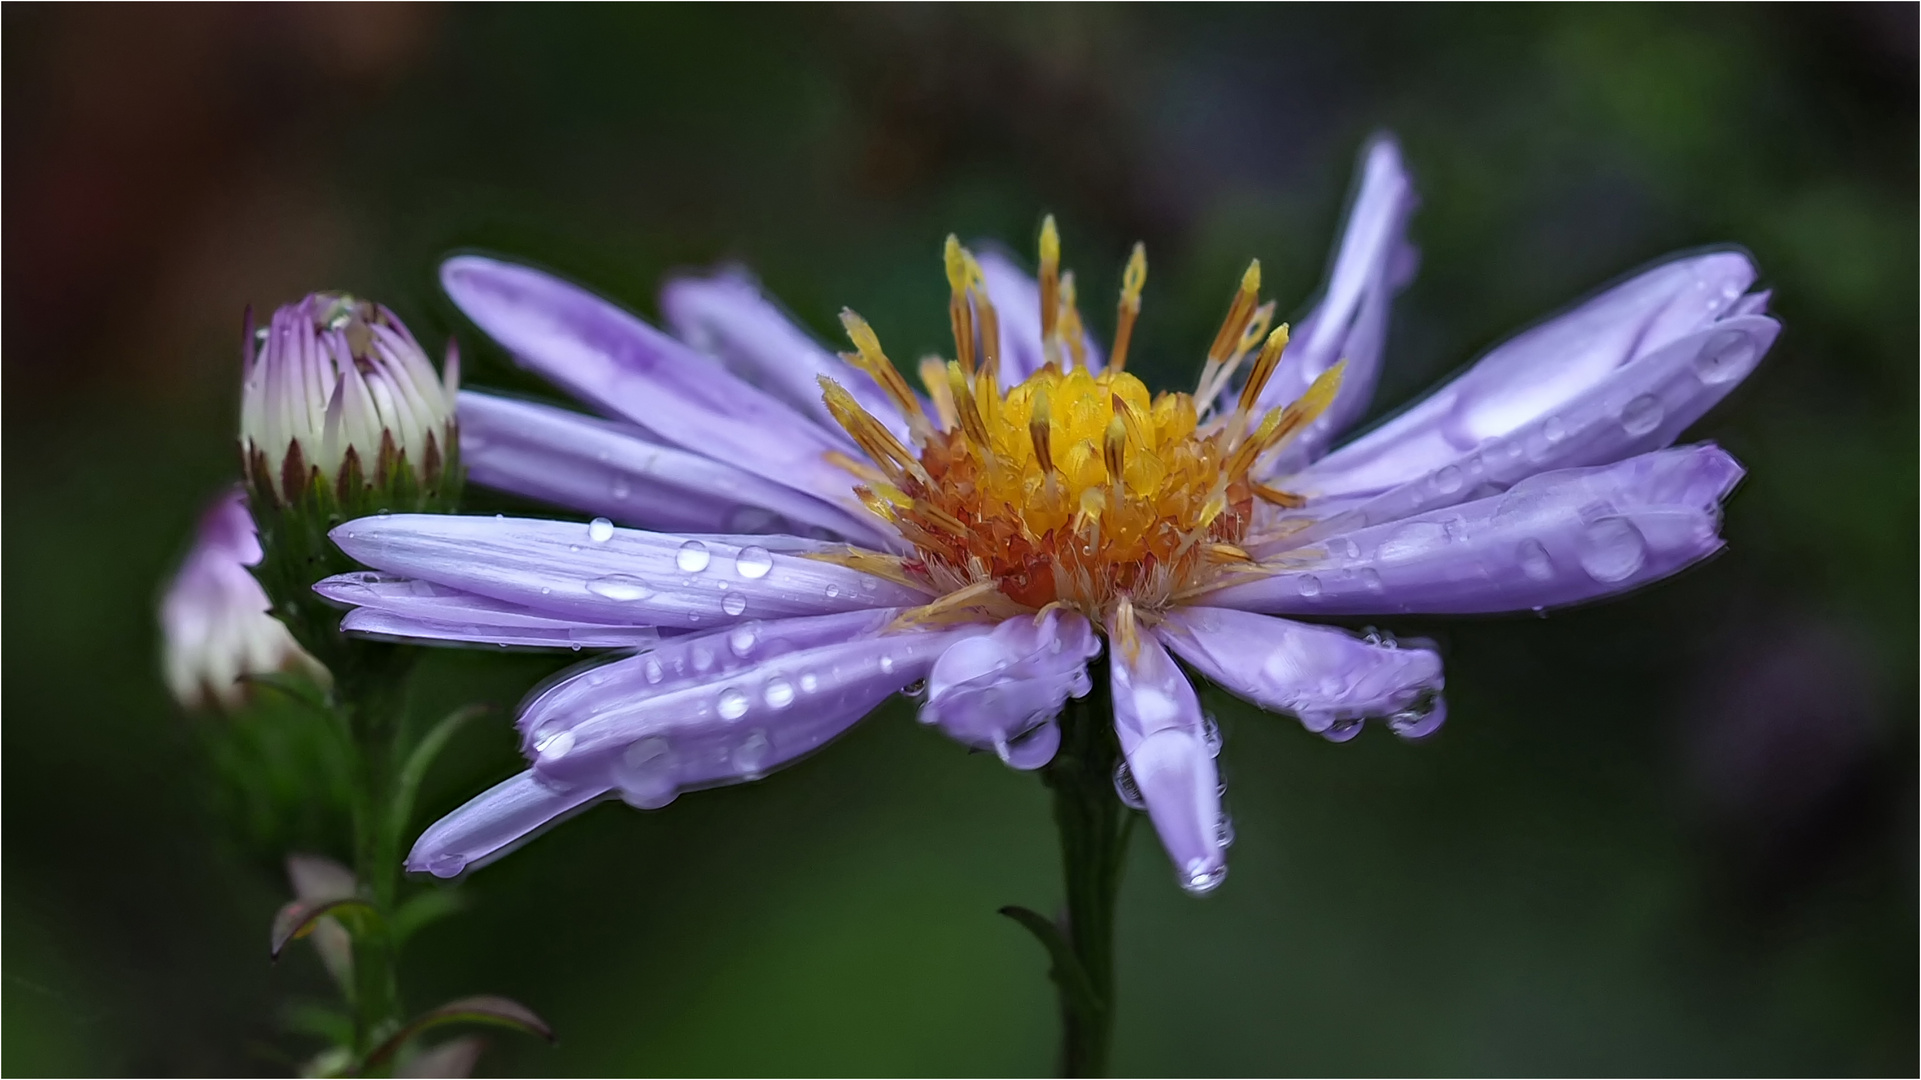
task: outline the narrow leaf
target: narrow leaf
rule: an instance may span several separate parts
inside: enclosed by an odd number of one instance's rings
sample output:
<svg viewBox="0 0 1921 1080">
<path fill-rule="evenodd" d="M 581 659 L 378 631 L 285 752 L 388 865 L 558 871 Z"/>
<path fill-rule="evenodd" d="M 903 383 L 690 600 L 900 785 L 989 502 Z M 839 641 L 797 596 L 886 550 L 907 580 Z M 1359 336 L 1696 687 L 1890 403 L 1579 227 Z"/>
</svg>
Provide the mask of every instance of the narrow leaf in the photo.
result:
<svg viewBox="0 0 1921 1080">
<path fill-rule="evenodd" d="M 392 918 L 390 926 L 396 948 L 417 931 L 440 919 L 463 910 L 468 905 L 464 894 L 451 888 L 439 887 L 420 892 L 399 906 Z"/>
<path fill-rule="evenodd" d="M 505 997 L 481 995 L 452 1001 L 418 1015 L 369 1054 L 364 1064 L 369 1067 L 383 1063 L 394 1055 L 409 1040 L 435 1027 L 453 1023 L 467 1023 L 504 1027 L 540 1037 L 551 1043 L 556 1041 L 554 1033 L 547 1023 L 526 1006 Z"/>
<path fill-rule="evenodd" d="M 461 727 L 470 720 L 488 711 L 490 706 L 482 704 L 471 704 L 456 709 L 435 724 L 421 739 L 409 755 L 397 778 L 390 813 L 391 836 L 402 836 L 409 822 L 418 788 L 435 759 Z"/>
<path fill-rule="evenodd" d="M 270 943 L 270 954 L 275 960 L 290 942 L 311 933 L 319 920 L 326 916 L 352 916 L 377 919 L 379 914 L 369 902 L 358 898 L 345 898 L 314 904 L 295 901 L 282 906 L 273 921 Z"/>
<path fill-rule="evenodd" d="M 1092 1014 L 1102 1007 L 1096 998 L 1091 981 L 1079 959 L 1055 922 L 1025 907 L 1011 905 L 1000 909 L 1001 914 L 1012 919 L 1030 931 L 1048 951 L 1053 964 L 1049 974 L 1073 1009 L 1084 1015 Z"/>
<path fill-rule="evenodd" d="M 268 688 L 325 716 L 331 717 L 333 713 L 324 691 L 309 678 L 281 672 L 264 672 L 260 673 L 244 673 L 236 676 L 236 682 Z"/>
</svg>

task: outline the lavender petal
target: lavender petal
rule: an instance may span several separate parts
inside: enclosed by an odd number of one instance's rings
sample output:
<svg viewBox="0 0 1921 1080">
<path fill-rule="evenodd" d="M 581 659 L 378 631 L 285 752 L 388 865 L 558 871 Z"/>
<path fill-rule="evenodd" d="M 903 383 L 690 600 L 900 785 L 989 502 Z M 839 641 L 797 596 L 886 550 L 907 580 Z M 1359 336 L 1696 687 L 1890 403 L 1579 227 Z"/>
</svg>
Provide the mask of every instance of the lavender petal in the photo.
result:
<svg viewBox="0 0 1921 1080">
<path fill-rule="evenodd" d="M 667 442 L 731 463 L 774 481 L 859 512 L 848 476 L 823 458 L 829 450 L 846 451 L 850 444 L 774 397 L 735 378 L 706 357 L 608 301 L 542 271 L 476 256 L 459 256 L 442 264 L 441 285 L 463 312 L 525 365 L 587 402 L 638 425 Z"/>
<path fill-rule="evenodd" d="M 769 393 L 841 438 L 842 430 L 824 404 L 818 377 L 826 375 L 847 388 L 857 401 L 905 442 L 909 437 L 908 427 L 891 400 L 871 379 L 826 349 L 784 311 L 746 273 L 732 269 L 708 276 L 687 276 L 670 281 L 661 292 L 661 313 L 679 337 L 699 351 L 714 358 L 740 379 Z"/>
<path fill-rule="evenodd" d="M 1573 432 L 1564 413 L 1579 407 L 1584 420 L 1604 403 L 1615 411 L 1606 420 L 1633 429 L 1631 437 L 1613 444 L 1615 458 L 1668 441 L 1747 375 L 1779 327 L 1764 316 L 1732 314 L 1757 271 L 1740 253 L 1721 252 L 1676 259 L 1639 275 L 1498 346 L 1462 374 L 1395 418 L 1282 482 L 1283 486 L 1319 497 L 1373 494 L 1413 481 L 1478 450 L 1529 455 Z M 1639 363 L 1659 357 L 1666 375 L 1641 381 L 1634 395 L 1618 396 L 1639 378 Z M 1658 389 L 1659 413 L 1620 412 Z M 1542 467 L 1606 462 L 1556 457 Z"/>
<path fill-rule="evenodd" d="M 1116 730 L 1126 765 L 1146 805 L 1147 811 L 1185 889 L 1196 894 L 1210 891 L 1223 881 L 1227 870 L 1221 833 L 1222 814 L 1218 771 L 1204 731 L 1204 723 L 1195 691 L 1159 642 L 1149 635 L 1140 635 L 1133 651 L 1117 643 L 1109 652 Z"/>
<path fill-rule="evenodd" d="M 1743 475 L 1739 464 L 1717 447 L 1705 444 L 1653 452 L 1608 466 L 1548 473 L 1526 479 L 1504 494 L 1343 535 L 1269 560 L 1270 576 L 1216 590 L 1195 602 L 1272 613 L 1368 614 L 1390 612 L 1467 613 L 1539 609 L 1570 604 L 1625 591 L 1673 573 L 1720 549 L 1718 502 Z"/>
<path fill-rule="evenodd" d="M 359 519 L 335 528 L 329 536 L 346 554 L 373 568 L 521 607 L 554 618 L 604 624 L 708 629 L 747 618 L 775 618 L 923 603 L 927 597 L 902 585 L 824 561 L 774 549 L 796 546 L 791 539 L 739 536 L 689 537 L 559 521 L 447 515 L 395 515 Z"/>
<path fill-rule="evenodd" d="M 1085 665 L 1100 652 L 1100 640 L 1086 617 L 1074 612 L 1052 607 L 1035 616 L 1017 616 L 1004 621 L 987 634 L 961 639 L 944 652 L 931 670 L 920 717 L 962 743 L 978 749 L 993 749 L 1015 768 L 1033 769 L 1048 763 L 1060 734 L 1050 723 L 1069 697 L 1084 697 L 1092 687 Z M 1036 732 L 1046 725 L 1050 732 Z"/>
<path fill-rule="evenodd" d="M 482 793 L 424 830 L 406 858 L 405 869 L 448 879 L 473 866 L 487 863 L 505 854 L 541 830 L 607 794 L 605 790 L 583 787 L 563 791 L 546 785 L 530 770 L 519 774 Z"/>
<path fill-rule="evenodd" d="M 1386 718 L 1397 732 L 1425 720 L 1443 683 L 1441 657 L 1429 648 L 1403 648 L 1360 638 L 1339 629 L 1304 624 L 1242 611 L 1208 607 L 1188 607 L 1171 611 L 1156 629 L 1157 636 L 1176 654 L 1222 688 L 1265 709 L 1293 714 L 1312 732 L 1345 734 L 1367 718 Z"/>
<path fill-rule="evenodd" d="M 830 533 L 881 546 L 899 539 L 868 514 L 857 516 L 782 484 L 716 459 L 657 442 L 631 426 L 545 405 L 468 391 L 459 395 L 460 440 L 463 461 L 473 482 L 638 527 L 668 531 L 751 533 L 769 532 Z"/>
<path fill-rule="evenodd" d="M 1341 360 L 1347 362 L 1339 392 L 1327 410 L 1290 442 L 1276 463 L 1277 471 L 1292 472 L 1313 459 L 1368 408 L 1378 381 L 1392 296 L 1413 277 L 1419 254 L 1406 238 L 1407 221 L 1418 201 L 1394 139 L 1380 136 L 1365 151 L 1362 182 L 1351 206 L 1324 294 L 1311 313 L 1296 326 L 1290 346 L 1258 400 L 1262 412 L 1300 399 L 1315 379 Z"/>
</svg>

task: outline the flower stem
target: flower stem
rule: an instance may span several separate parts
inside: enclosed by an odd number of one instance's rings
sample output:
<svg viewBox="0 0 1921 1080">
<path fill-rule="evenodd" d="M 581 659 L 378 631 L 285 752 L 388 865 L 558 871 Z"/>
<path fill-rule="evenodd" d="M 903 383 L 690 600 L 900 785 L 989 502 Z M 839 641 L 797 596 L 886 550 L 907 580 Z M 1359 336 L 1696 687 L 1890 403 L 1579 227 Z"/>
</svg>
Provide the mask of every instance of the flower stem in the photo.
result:
<svg viewBox="0 0 1921 1080">
<path fill-rule="evenodd" d="M 400 1026 L 402 1014 L 397 978 L 397 954 L 389 928 L 398 889 L 398 838 L 391 810 L 405 692 L 412 663 L 412 650 L 377 643 L 348 643 L 346 661 L 336 668 L 337 700 L 354 746 L 354 870 L 356 879 L 378 915 L 361 920 L 354 933 L 354 1052 L 361 1059 Z"/>
<path fill-rule="evenodd" d="M 1078 993 L 1069 987 L 1068 974 L 1056 969 L 1063 1023 L 1061 1072 L 1070 1077 L 1101 1076 L 1107 1072 L 1114 1008 L 1113 950 L 1116 902 L 1133 815 L 1120 803 L 1114 788 L 1114 773 L 1121 754 L 1113 728 L 1106 664 L 1089 665 L 1094 687 L 1086 697 L 1069 701 L 1061 717 L 1062 743 L 1042 777 L 1053 793 L 1053 810 L 1060 838 L 1067 908 L 1059 926 L 1084 978 Z"/>
</svg>

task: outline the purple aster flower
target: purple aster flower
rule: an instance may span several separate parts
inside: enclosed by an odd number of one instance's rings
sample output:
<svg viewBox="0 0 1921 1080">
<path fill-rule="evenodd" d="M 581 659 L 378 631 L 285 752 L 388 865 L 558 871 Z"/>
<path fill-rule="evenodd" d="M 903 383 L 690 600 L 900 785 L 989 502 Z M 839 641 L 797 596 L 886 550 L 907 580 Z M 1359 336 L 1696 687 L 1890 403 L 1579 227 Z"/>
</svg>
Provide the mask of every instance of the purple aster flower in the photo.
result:
<svg viewBox="0 0 1921 1080">
<path fill-rule="evenodd" d="M 249 569 L 261 560 L 262 551 L 242 493 L 236 488 L 217 498 L 201 519 L 195 543 L 163 595 L 160 609 L 164 678 L 172 694 L 183 705 L 194 709 L 211 701 L 231 710 L 247 697 L 241 677 L 295 669 L 324 682 L 328 672 L 298 646 L 285 626 L 269 614 L 269 599 Z"/>
<path fill-rule="evenodd" d="M 442 281 L 457 305 L 519 360 L 601 411 L 605 419 L 470 392 L 460 396 L 465 455 L 477 480 L 601 516 L 593 522 L 403 515 L 352 521 L 332 536 L 370 571 L 320 582 L 321 594 L 355 606 L 343 628 L 438 640 L 638 647 L 643 651 L 574 671 L 528 700 L 517 720 L 531 768 L 463 806 L 419 837 L 407 864 L 445 877 L 501 853 L 546 824 L 608 794 L 651 809 L 685 791 L 757 778 L 832 740 L 897 690 L 925 683 L 921 719 L 1022 769 L 1046 765 L 1063 741 L 1056 717 L 1106 669 L 1124 789 L 1142 802 L 1187 889 L 1204 893 L 1226 875 L 1216 740 L 1177 657 L 1226 690 L 1340 741 L 1374 717 L 1405 738 L 1430 734 L 1445 715 L 1436 653 L 1281 617 L 1538 610 L 1622 592 L 1671 573 L 1718 550 L 1718 506 L 1742 470 L 1714 445 L 1669 446 L 1750 371 L 1777 334 L 1747 257 L 1730 252 L 1675 257 L 1502 344 L 1416 405 L 1338 450 L 1325 449 L 1368 405 L 1382 359 L 1388 302 L 1416 265 L 1404 228 L 1415 199 L 1393 142 L 1375 143 L 1322 297 L 1292 333 L 1260 298 L 1259 263 L 1250 266 L 1206 355 L 1194 393 L 1152 393 L 1125 369 L 1147 267 L 1138 247 L 1126 270 L 1110 355 L 1086 333 L 1051 218 L 1043 229 L 1037 280 L 1003 259 L 946 246 L 955 358 L 923 361 L 913 390 L 859 315 L 842 316 L 855 350 L 837 356 L 819 346 L 738 274 L 672 282 L 662 304 L 676 338 L 574 285 L 533 269 L 474 256 L 447 262 Z"/>
</svg>

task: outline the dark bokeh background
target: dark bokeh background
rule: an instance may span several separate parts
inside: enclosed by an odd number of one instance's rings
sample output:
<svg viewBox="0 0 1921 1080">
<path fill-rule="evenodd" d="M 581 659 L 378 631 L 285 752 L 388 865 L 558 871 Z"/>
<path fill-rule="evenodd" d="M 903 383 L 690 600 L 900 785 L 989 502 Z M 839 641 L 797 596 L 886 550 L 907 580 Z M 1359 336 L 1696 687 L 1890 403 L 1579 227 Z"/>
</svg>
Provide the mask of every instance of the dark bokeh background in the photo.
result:
<svg viewBox="0 0 1921 1080">
<path fill-rule="evenodd" d="M 432 344 L 460 332 L 473 385 L 530 387 L 437 296 L 432 273 L 442 253 L 477 246 L 537 259 L 650 312 L 655 282 L 672 267 L 741 259 L 823 334 L 841 303 L 859 307 L 907 357 L 944 344 L 939 242 L 948 230 L 1026 246 L 1044 209 L 1058 213 L 1087 296 L 1108 296 L 1128 242 L 1143 237 L 1155 261 L 1136 364 L 1151 379 L 1185 381 L 1245 258 L 1259 255 L 1286 312 L 1315 288 L 1364 137 L 1382 127 L 1399 133 L 1425 202 L 1412 227 L 1426 261 L 1395 311 L 1382 410 L 1536 318 L 1665 252 L 1722 241 L 1754 252 L 1787 330 L 1760 371 L 1699 426 L 1752 469 L 1728 507 L 1726 556 L 1644 594 L 1547 618 L 1393 622 L 1447 650 L 1452 721 L 1436 741 L 1409 747 L 1377 731 L 1337 747 L 1208 692 L 1223 720 L 1239 840 L 1228 885 L 1206 901 L 1184 897 L 1143 829 L 1121 902 L 1118 1068 L 1149 1073 L 1912 1073 L 1917 1065 L 1916 651 L 1917 94 L 1915 7 L 1487 8 L 8 8 L 4 17 L 5 406 L 4 1066 L 7 1073 L 234 1073 L 276 1069 L 279 1009 L 327 988 L 309 955 L 267 965 L 267 925 L 284 885 L 213 819 L 202 745 L 157 682 L 152 602 L 205 497 L 231 476 L 238 312 L 329 286 L 385 298 Z M 563 1032 L 557 1050 L 503 1036 L 482 1068 L 505 1073 L 1025 1073 L 1050 1067 L 1055 1022 L 1040 949 L 993 909 L 1058 899 L 1051 825 L 1040 785 L 920 729 L 897 704 L 818 757 L 758 785 L 691 796 L 655 815 L 603 806 L 468 881 L 473 911 L 425 931 L 405 959 L 412 1004 L 488 989 L 526 1000 Z M 430 702 L 478 695 L 505 704 L 570 657 L 436 652 Z M 422 814 L 437 814 L 516 767 L 511 738 L 500 720 L 472 728 L 431 779 Z"/>
</svg>

